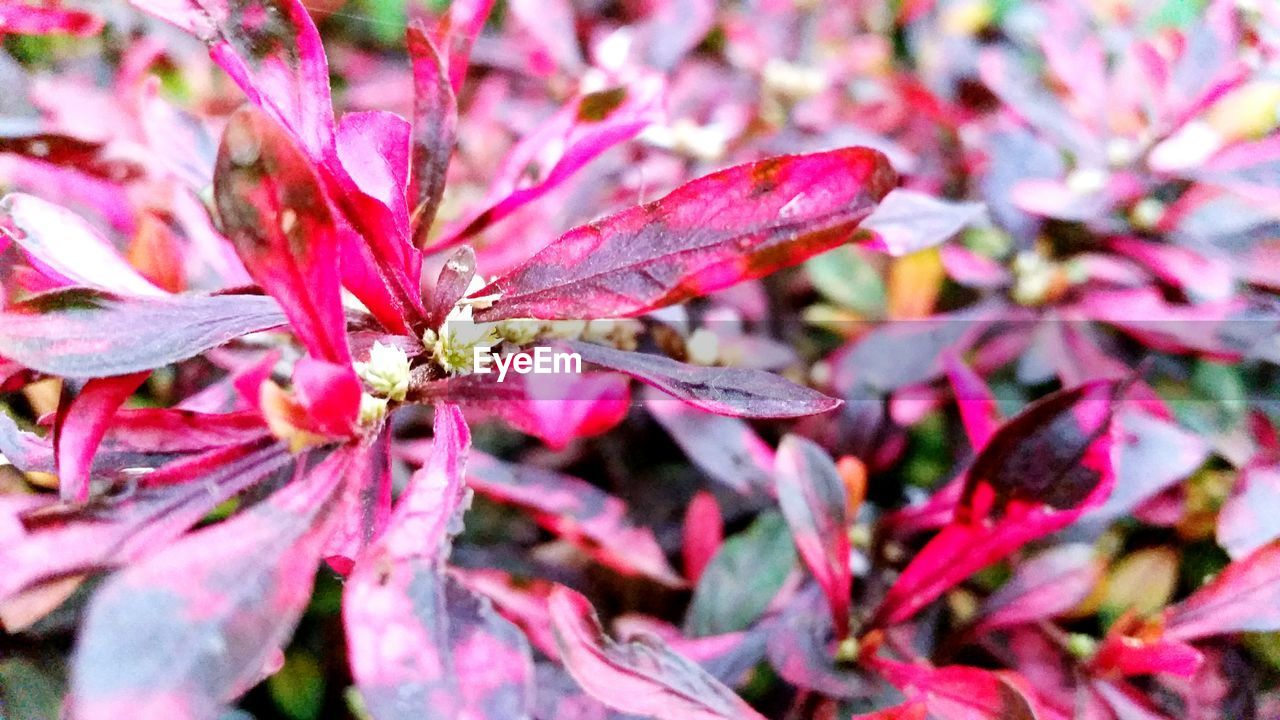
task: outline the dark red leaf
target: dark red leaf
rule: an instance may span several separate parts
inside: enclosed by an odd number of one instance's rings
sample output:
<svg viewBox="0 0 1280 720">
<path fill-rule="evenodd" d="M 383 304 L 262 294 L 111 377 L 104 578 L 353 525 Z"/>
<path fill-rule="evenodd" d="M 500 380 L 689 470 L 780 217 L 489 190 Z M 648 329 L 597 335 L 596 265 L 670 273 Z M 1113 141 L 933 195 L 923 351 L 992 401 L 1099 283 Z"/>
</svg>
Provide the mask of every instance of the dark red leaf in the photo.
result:
<svg viewBox="0 0 1280 720">
<path fill-rule="evenodd" d="M 0 313 L 0 354 L 27 367 L 68 378 L 86 378 L 122 375 L 155 368 L 190 358 L 208 349 L 250 333 L 274 328 L 285 323 L 287 318 L 273 299 L 259 296 L 183 296 L 125 299 L 90 291 L 68 290 L 44 295 Z"/>
<path fill-rule="evenodd" d="M 848 633 L 852 578 L 850 567 L 850 546 L 848 537 L 847 494 L 844 484 L 834 463 L 823 449 L 811 441 L 796 435 L 787 435 L 782 441 L 778 449 L 776 472 L 778 500 L 783 514 L 788 523 L 798 552 L 826 595 L 837 637 L 842 638 Z"/>
<path fill-rule="evenodd" d="M 223 227 L 253 279 L 279 300 L 304 346 L 317 359 L 343 364 L 352 362 L 346 342 L 345 319 L 341 303 L 338 264 L 339 235 L 321 182 L 309 160 L 281 126 L 253 107 L 245 107 L 233 114 L 224 133 L 215 171 L 214 195 Z"/>
<path fill-rule="evenodd" d="M 569 340 L 564 345 L 581 356 L 581 361 L 624 373 L 694 406 L 717 414 L 754 418 L 796 417 L 827 412 L 839 406 L 841 402 L 809 388 L 794 384 L 775 374 L 742 368 L 697 366 L 678 362 L 664 356 L 623 351 L 599 345 Z"/>
<path fill-rule="evenodd" d="M 566 588 L 556 587 L 550 598 L 551 619 L 562 661 L 567 670 L 590 695 L 618 710 L 669 720 L 764 720 L 762 716 L 729 689 L 692 662 L 672 651 L 655 637 L 643 635 L 622 645 L 605 636 L 590 604 L 584 597 Z"/>
<path fill-rule="evenodd" d="M 476 313 L 477 319 L 487 321 L 515 317 L 554 319 L 583 319 L 634 316 L 785 268 L 851 239 L 855 228 L 897 181 L 885 156 L 865 148 L 850 148 L 818 154 L 779 157 L 731 168 L 686 184 L 665 197 L 568 232 L 522 265 L 481 292 L 503 294 L 491 308 Z"/>
<path fill-rule="evenodd" d="M 284 645 L 309 599 L 322 547 L 334 524 L 333 502 L 350 463 L 350 448 L 338 449 L 316 467 L 246 512 L 168 545 L 146 559 L 117 573 L 96 593 L 87 610 L 71 665 L 71 715 L 82 720 L 113 719 L 132 713 L 170 718 L 216 718 L 227 704 L 259 680 L 272 656 Z"/>
</svg>

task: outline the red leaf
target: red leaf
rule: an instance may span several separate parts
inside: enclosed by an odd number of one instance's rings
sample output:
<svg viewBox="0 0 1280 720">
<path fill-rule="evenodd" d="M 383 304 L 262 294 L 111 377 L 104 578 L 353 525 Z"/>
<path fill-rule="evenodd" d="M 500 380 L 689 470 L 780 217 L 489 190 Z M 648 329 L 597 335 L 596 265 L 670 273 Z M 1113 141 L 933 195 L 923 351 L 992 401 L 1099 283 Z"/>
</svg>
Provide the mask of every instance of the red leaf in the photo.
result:
<svg viewBox="0 0 1280 720">
<path fill-rule="evenodd" d="M 1164 639 L 1187 641 L 1209 636 L 1235 632 L 1280 630 L 1280 542 L 1273 542 L 1230 564 L 1212 580 L 1181 602 L 1166 610 Z"/>
<path fill-rule="evenodd" d="M 794 384 L 773 373 L 740 368 L 699 366 L 681 363 L 664 356 L 624 351 L 584 342 L 570 341 L 563 344 L 581 356 L 582 361 L 626 374 L 698 408 L 718 414 L 752 418 L 796 417 L 827 412 L 839 406 L 841 402 L 809 388 Z"/>
<path fill-rule="evenodd" d="M 461 516 L 469 495 L 462 476 L 470 441 L 469 432 L 457 407 L 445 404 L 437 407 L 432 451 L 424 467 L 415 473 L 394 512 L 386 534 L 360 557 L 346 587 L 344 611 L 353 676 L 371 716 L 384 720 L 430 717 L 471 718 L 528 718 L 533 665 L 527 642 L 518 629 L 495 614 L 489 606 L 444 574 L 450 539 L 461 528 Z"/>
<path fill-rule="evenodd" d="M 105 436 L 104 444 L 113 448 L 152 453 L 190 452 L 208 450 L 251 442 L 265 436 L 268 432 L 259 413 L 252 411 L 240 411 L 229 413 L 209 413 L 167 408 L 132 408 L 117 411 Z"/>
<path fill-rule="evenodd" d="M 60 404 L 53 430 L 60 495 L 67 501 L 84 502 L 89 499 L 90 483 L 90 471 L 92 460 L 113 416 L 128 398 L 150 376 L 149 371 L 127 375 L 89 380 L 74 399 Z"/>
<path fill-rule="evenodd" d="M 67 378 L 85 378 L 115 376 L 156 368 L 186 359 L 241 336 L 283 325 L 287 319 L 273 299 L 257 296 L 182 296 L 123 299 L 95 292 L 74 289 L 43 295 L 0 313 L 0 354 L 27 367 Z"/>
<path fill-rule="evenodd" d="M 1101 676 L 1128 676 L 1167 673 L 1188 678 L 1195 676 L 1205 659 L 1199 651 L 1187 644 L 1163 639 L 1146 642 L 1110 631 L 1089 662 L 1090 667 Z"/>
<path fill-rule="evenodd" d="M 582 595 L 558 586 L 550 597 L 551 620 L 564 667 L 589 694 L 608 705 L 624 712 L 647 715 L 662 720 L 764 720 L 761 716 L 734 693 L 695 664 L 669 649 L 656 638 L 644 634 L 623 645 L 605 636 L 588 601 Z"/>
<path fill-rule="evenodd" d="M 91 600 L 71 663 L 71 715 L 82 720 L 115 719 L 130 714 L 180 719 L 217 717 L 225 705 L 262 678 L 263 668 L 286 641 L 309 599 L 322 547 L 333 526 L 332 501 L 345 477 L 352 456 L 350 447 L 336 451 L 308 473 L 240 515 L 190 535 L 112 577 Z"/>
<path fill-rule="evenodd" d="M 411 175 L 408 195 L 411 211 L 413 245 L 418 248 L 426 247 L 430 230 L 443 195 L 447 170 L 454 147 L 457 118 L 456 99 L 437 49 L 419 27 L 409 26 L 405 41 L 412 61 L 414 93 Z"/>
<path fill-rule="evenodd" d="M 1002 416 L 998 405 L 989 388 L 975 372 L 953 355 L 946 359 L 946 370 L 966 433 L 973 448 L 979 450 L 984 447 L 1000 426 Z"/>
<path fill-rule="evenodd" d="M 5 0 L 0 3 L 0 36 L 7 34 L 36 35 L 59 34 L 68 34 L 80 37 L 92 36 L 100 32 L 103 26 L 103 20 L 97 16 L 87 12 L 67 8 L 34 6 L 21 0 Z"/>
<path fill-rule="evenodd" d="M 436 47 L 447 49 L 449 78 L 452 89 L 456 95 L 462 85 L 468 68 L 471 50 L 486 21 L 494 4 L 494 0 L 458 0 L 450 3 L 448 12 L 433 33 L 432 39 Z"/>
<path fill-rule="evenodd" d="M 321 162 L 333 148 L 334 124 L 328 67 L 320 36 L 301 0 L 130 0 L 135 6 L 194 34 L 208 45 L 211 57 L 229 74 L 250 100 L 269 113 L 286 127 L 314 162 Z"/>
<path fill-rule="evenodd" d="M 703 571 L 722 543 L 724 535 L 724 523 L 718 504 L 713 495 L 705 491 L 699 491 L 690 502 L 685 514 L 683 528 L 682 558 L 685 577 L 692 583 L 696 585 Z"/>
<path fill-rule="evenodd" d="M 778 500 L 783 514 L 789 525 L 799 554 L 820 585 L 827 599 L 837 637 L 842 639 L 848 634 L 850 599 L 852 584 L 846 489 L 835 465 L 823 448 L 798 435 L 786 435 L 779 446 L 776 470 Z"/>
<path fill-rule="evenodd" d="M 862 147 L 810 155 L 783 156 L 731 168 L 687 183 L 660 200 L 630 209 L 568 232 L 522 265 L 481 292 L 503 294 L 491 308 L 475 313 L 478 320 L 487 321 L 515 317 L 578 319 L 633 316 L 774 272 L 849 240 L 857 226 L 897 181 L 885 156 Z"/>
<path fill-rule="evenodd" d="M 351 364 L 347 344 L 338 270 L 338 235 L 328 203 L 313 166 L 284 129 L 258 110 L 246 106 L 231 116 L 220 147 L 214 185 L 214 195 L 225 232 L 254 280 L 279 300 L 304 346 L 313 357 L 340 364 Z"/>
<path fill-rule="evenodd" d="M 128 264 L 111 243 L 100 235 L 89 223 L 65 208 L 29 195 L 14 192 L 0 200 L 0 232 L 14 240 L 41 271 L 64 283 L 95 288 L 124 295 L 161 296 L 167 294 L 147 280 Z"/>
<path fill-rule="evenodd" d="M 1017 676 L 962 666 L 950 666 L 936 669 L 877 658 L 873 662 L 873 667 L 910 697 L 924 704 L 930 717 L 940 720 L 1034 720 L 1039 716 L 1038 705 L 1028 693 L 1030 689 L 1025 690 L 1012 682 Z"/>
</svg>

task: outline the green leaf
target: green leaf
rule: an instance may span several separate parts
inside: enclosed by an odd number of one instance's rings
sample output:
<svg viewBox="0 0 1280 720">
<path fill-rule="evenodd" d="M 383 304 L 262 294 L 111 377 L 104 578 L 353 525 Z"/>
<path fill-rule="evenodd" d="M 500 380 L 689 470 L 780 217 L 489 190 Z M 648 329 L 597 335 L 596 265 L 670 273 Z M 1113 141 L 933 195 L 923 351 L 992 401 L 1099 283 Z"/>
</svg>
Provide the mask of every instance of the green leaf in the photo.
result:
<svg viewBox="0 0 1280 720">
<path fill-rule="evenodd" d="M 284 713 L 295 720 L 314 720 L 319 717 L 324 701 L 325 680 L 317 662 L 311 655 L 303 653 L 290 653 L 280 671 L 268 679 L 268 688 L 273 699 Z"/>
<path fill-rule="evenodd" d="M 761 515 L 743 532 L 727 540 L 708 564 L 695 590 L 686 621 L 686 631 L 693 636 L 708 636 L 746 629 L 761 616 L 796 564 L 796 551 L 785 521 L 780 513 L 771 511 Z"/>
<path fill-rule="evenodd" d="M 886 301 L 886 289 L 880 274 L 858 249 L 850 246 L 841 246 L 809 260 L 804 264 L 812 283 L 819 293 L 833 303 L 870 317 L 882 317 Z"/>
</svg>

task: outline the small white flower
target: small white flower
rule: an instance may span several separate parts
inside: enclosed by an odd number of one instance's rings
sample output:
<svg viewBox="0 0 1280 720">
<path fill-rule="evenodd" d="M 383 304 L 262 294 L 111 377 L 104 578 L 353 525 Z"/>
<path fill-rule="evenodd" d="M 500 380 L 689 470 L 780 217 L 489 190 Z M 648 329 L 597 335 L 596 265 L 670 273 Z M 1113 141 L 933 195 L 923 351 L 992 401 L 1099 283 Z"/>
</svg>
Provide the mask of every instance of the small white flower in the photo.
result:
<svg viewBox="0 0 1280 720">
<path fill-rule="evenodd" d="M 365 427 L 369 427 L 378 424 L 385 416 L 387 411 L 388 401 L 386 398 L 375 397 L 368 393 L 362 393 L 360 401 L 359 412 L 359 424 Z"/>
<path fill-rule="evenodd" d="M 370 388 L 378 396 L 397 401 L 403 401 L 407 392 L 410 372 L 410 362 L 404 350 L 394 345 L 386 345 L 375 341 L 370 350 L 368 362 L 353 362 L 356 373 Z"/>
</svg>

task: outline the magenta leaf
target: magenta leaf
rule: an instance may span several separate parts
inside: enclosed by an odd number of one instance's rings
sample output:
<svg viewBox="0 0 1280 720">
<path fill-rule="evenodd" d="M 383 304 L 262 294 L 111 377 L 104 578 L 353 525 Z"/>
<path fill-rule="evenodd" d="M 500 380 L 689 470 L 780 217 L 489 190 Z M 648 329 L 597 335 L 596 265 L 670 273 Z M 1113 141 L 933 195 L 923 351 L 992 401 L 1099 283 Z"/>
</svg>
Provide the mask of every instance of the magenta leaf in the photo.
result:
<svg viewBox="0 0 1280 720">
<path fill-rule="evenodd" d="M 443 195 L 447 170 L 454 147 L 457 118 L 456 99 L 445 68 L 437 49 L 421 29 L 412 26 L 407 30 L 406 43 L 412 62 L 414 90 L 411 174 L 408 197 L 411 213 L 413 245 L 419 248 L 426 246 L 430 229 Z"/>
<path fill-rule="evenodd" d="M 1187 641 L 1219 634 L 1249 631 L 1271 631 L 1280 629 L 1280 542 L 1273 542 L 1230 564 L 1207 584 L 1179 603 L 1166 610 L 1164 639 Z"/>
<path fill-rule="evenodd" d="M 257 411 L 238 411 L 227 413 L 212 413 L 170 408 L 129 408 L 117 411 L 104 438 L 104 446 L 119 450 L 131 450 L 149 453 L 195 452 L 242 444 L 262 438 L 269 433 Z"/>
<path fill-rule="evenodd" d="M 1049 549 L 1018 565 L 1012 577 L 985 601 L 977 627 L 986 630 L 1051 618 L 1075 607 L 1089 596 L 1103 576 L 1103 566 L 1091 546 L 1083 544 L 1068 544 Z"/>
<path fill-rule="evenodd" d="M 314 162 L 320 162 L 333 148 L 334 124 L 328 67 L 320 36 L 301 0 L 130 0 L 135 6 L 194 34 L 208 45 L 211 57 L 229 74 L 250 100 L 264 109 L 287 128 Z"/>
<path fill-rule="evenodd" d="M 564 667 L 590 695 L 618 710 L 666 720 L 764 720 L 762 716 L 729 689 L 694 663 L 674 652 L 654 636 L 641 635 L 624 644 L 615 642 L 604 634 L 589 602 L 582 596 L 566 588 L 556 587 L 550 598 L 551 623 Z"/>
<path fill-rule="evenodd" d="M 642 574 L 669 586 L 682 587 L 683 581 L 671 566 L 650 529 L 632 523 L 623 502 L 580 479 L 527 465 L 508 464 L 484 454 L 473 453 L 467 472 L 468 483 L 475 491 L 500 502 L 516 505 L 531 512 L 534 519 L 544 527 L 583 547 L 593 556 L 605 564 L 625 572 Z"/>
<path fill-rule="evenodd" d="M 337 527 L 329 538 L 323 552 L 323 557 L 330 567 L 341 574 L 349 574 L 358 556 L 385 530 L 391 510 L 393 482 L 390 451 L 391 433 L 384 431 L 375 440 L 362 444 L 358 450 L 353 451 L 348 471 L 350 477 L 336 511 L 338 515 Z"/>
<path fill-rule="evenodd" d="M 827 412 L 839 406 L 841 401 L 766 372 L 740 368 L 699 366 L 682 363 L 660 355 L 630 352 L 584 342 L 570 341 L 563 343 L 581 357 L 582 361 L 626 374 L 691 405 L 716 414 L 752 418 L 773 418 L 805 416 Z"/>
<path fill-rule="evenodd" d="M 21 0 L 1 0 L 0 5 L 0 36 L 7 34 L 32 35 L 65 34 L 82 37 L 95 35 L 102 30 L 103 22 L 101 18 L 93 14 L 76 9 L 33 5 Z"/>
<path fill-rule="evenodd" d="M 288 639 L 311 594 L 313 578 L 326 537 L 333 527 L 333 500 L 344 480 L 351 456 L 350 447 L 337 450 L 316 467 L 246 512 L 168 545 L 146 559 L 117 573 L 96 593 L 89 606 L 72 661 L 70 706 L 74 717 L 86 720 L 117 718 L 130 712 L 172 718 L 216 718 L 220 709 L 259 680 L 268 661 Z"/>
<path fill-rule="evenodd" d="M 88 223 L 67 209 L 33 196 L 13 193 L 0 200 L 0 232 L 15 241 L 40 269 L 74 285 L 95 288 L 124 295 L 161 296 L 165 293 L 141 275 L 122 258 L 115 248 Z"/>
<path fill-rule="evenodd" d="M 780 444 L 777 457 L 776 474 L 778 500 L 799 554 L 825 594 L 837 636 L 842 639 L 848 633 L 852 577 L 850 569 L 850 546 L 848 537 L 847 492 L 835 464 L 820 446 L 798 435 L 786 435 Z"/>
<path fill-rule="evenodd" d="M 445 574 L 444 562 L 469 497 L 463 478 L 470 441 L 469 431 L 457 407 L 445 404 L 437 407 L 432 450 L 423 468 L 415 473 L 394 512 L 386 532 L 356 563 L 345 592 L 344 612 L 353 676 L 372 718 L 386 720 L 429 717 L 528 718 L 531 699 L 532 662 L 527 641 L 517 628 L 494 613 L 487 600 L 481 600 Z"/>
<path fill-rule="evenodd" d="M 267 442 L 221 449 L 171 463 L 144 476 L 145 485 L 126 498 L 96 501 L 82 507 L 50 506 L 45 510 L 14 519 L 23 527 L 20 535 L 0 546 L 0 559 L 7 571 L 0 577 L 0 599 L 6 599 L 21 591 L 60 578 L 129 563 L 159 549 L 186 531 L 219 503 L 253 485 L 288 463 L 290 459 L 284 447 Z"/>
<path fill-rule="evenodd" d="M 893 186 L 897 179 L 885 156 L 867 148 L 850 148 L 811 155 L 783 156 L 731 168 L 687 183 L 663 198 L 569 231 L 522 265 L 484 289 L 483 294 L 502 293 L 492 308 L 476 313 L 478 321 L 530 316 L 545 319 L 580 319 L 633 316 L 774 272 L 850 240 L 857 226 Z"/>
<path fill-rule="evenodd" d="M 1001 411 L 990 389 L 973 370 L 953 356 L 946 359 L 946 373 L 952 387 L 963 425 L 971 445 L 975 450 L 983 448 L 998 429 L 1001 423 Z"/>
<path fill-rule="evenodd" d="M 93 457 L 115 413 L 149 376 L 149 371 L 134 374 L 89 380 L 72 401 L 60 404 L 54 427 L 54 444 L 61 497 L 66 501 L 85 502 L 90 496 L 90 473 Z"/>
<path fill-rule="evenodd" d="M 106 377 L 148 370 L 183 360 L 244 335 L 281 326 L 287 319 L 274 299 L 258 296 L 182 296 L 124 299 L 97 292 L 73 289 L 43 295 L 0 312 L 0 354 L 30 368 L 70 378 Z"/>
<path fill-rule="evenodd" d="M 707 413 L 685 404 L 667 401 L 654 390 L 649 390 L 644 397 L 646 408 L 699 469 L 716 481 L 744 495 L 751 495 L 772 490 L 773 451 L 746 422 L 738 418 Z"/>
<path fill-rule="evenodd" d="M 929 717 L 939 720 L 1034 720 L 1040 716 L 1038 705 L 1029 694 L 1030 688 L 1023 689 L 1013 682 L 1016 675 L 963 666 L 931 668 L 878 658 L 874 662 L 874 668 L 911 698 L 925 706 Z"/>
<path fill-rule="evenodd" d="M 245 107 L 232 116 L 224 133 L 215 172 L 214 195 L 224 229 L 254 280 L 279 300 L 303 344 L 314 357 L 336 363 L 351 363 L 339 290 L 338 259 L 338 233 L 325 195 L 312 165 L 281 126 L 256 109 Z"/>
</svg>

